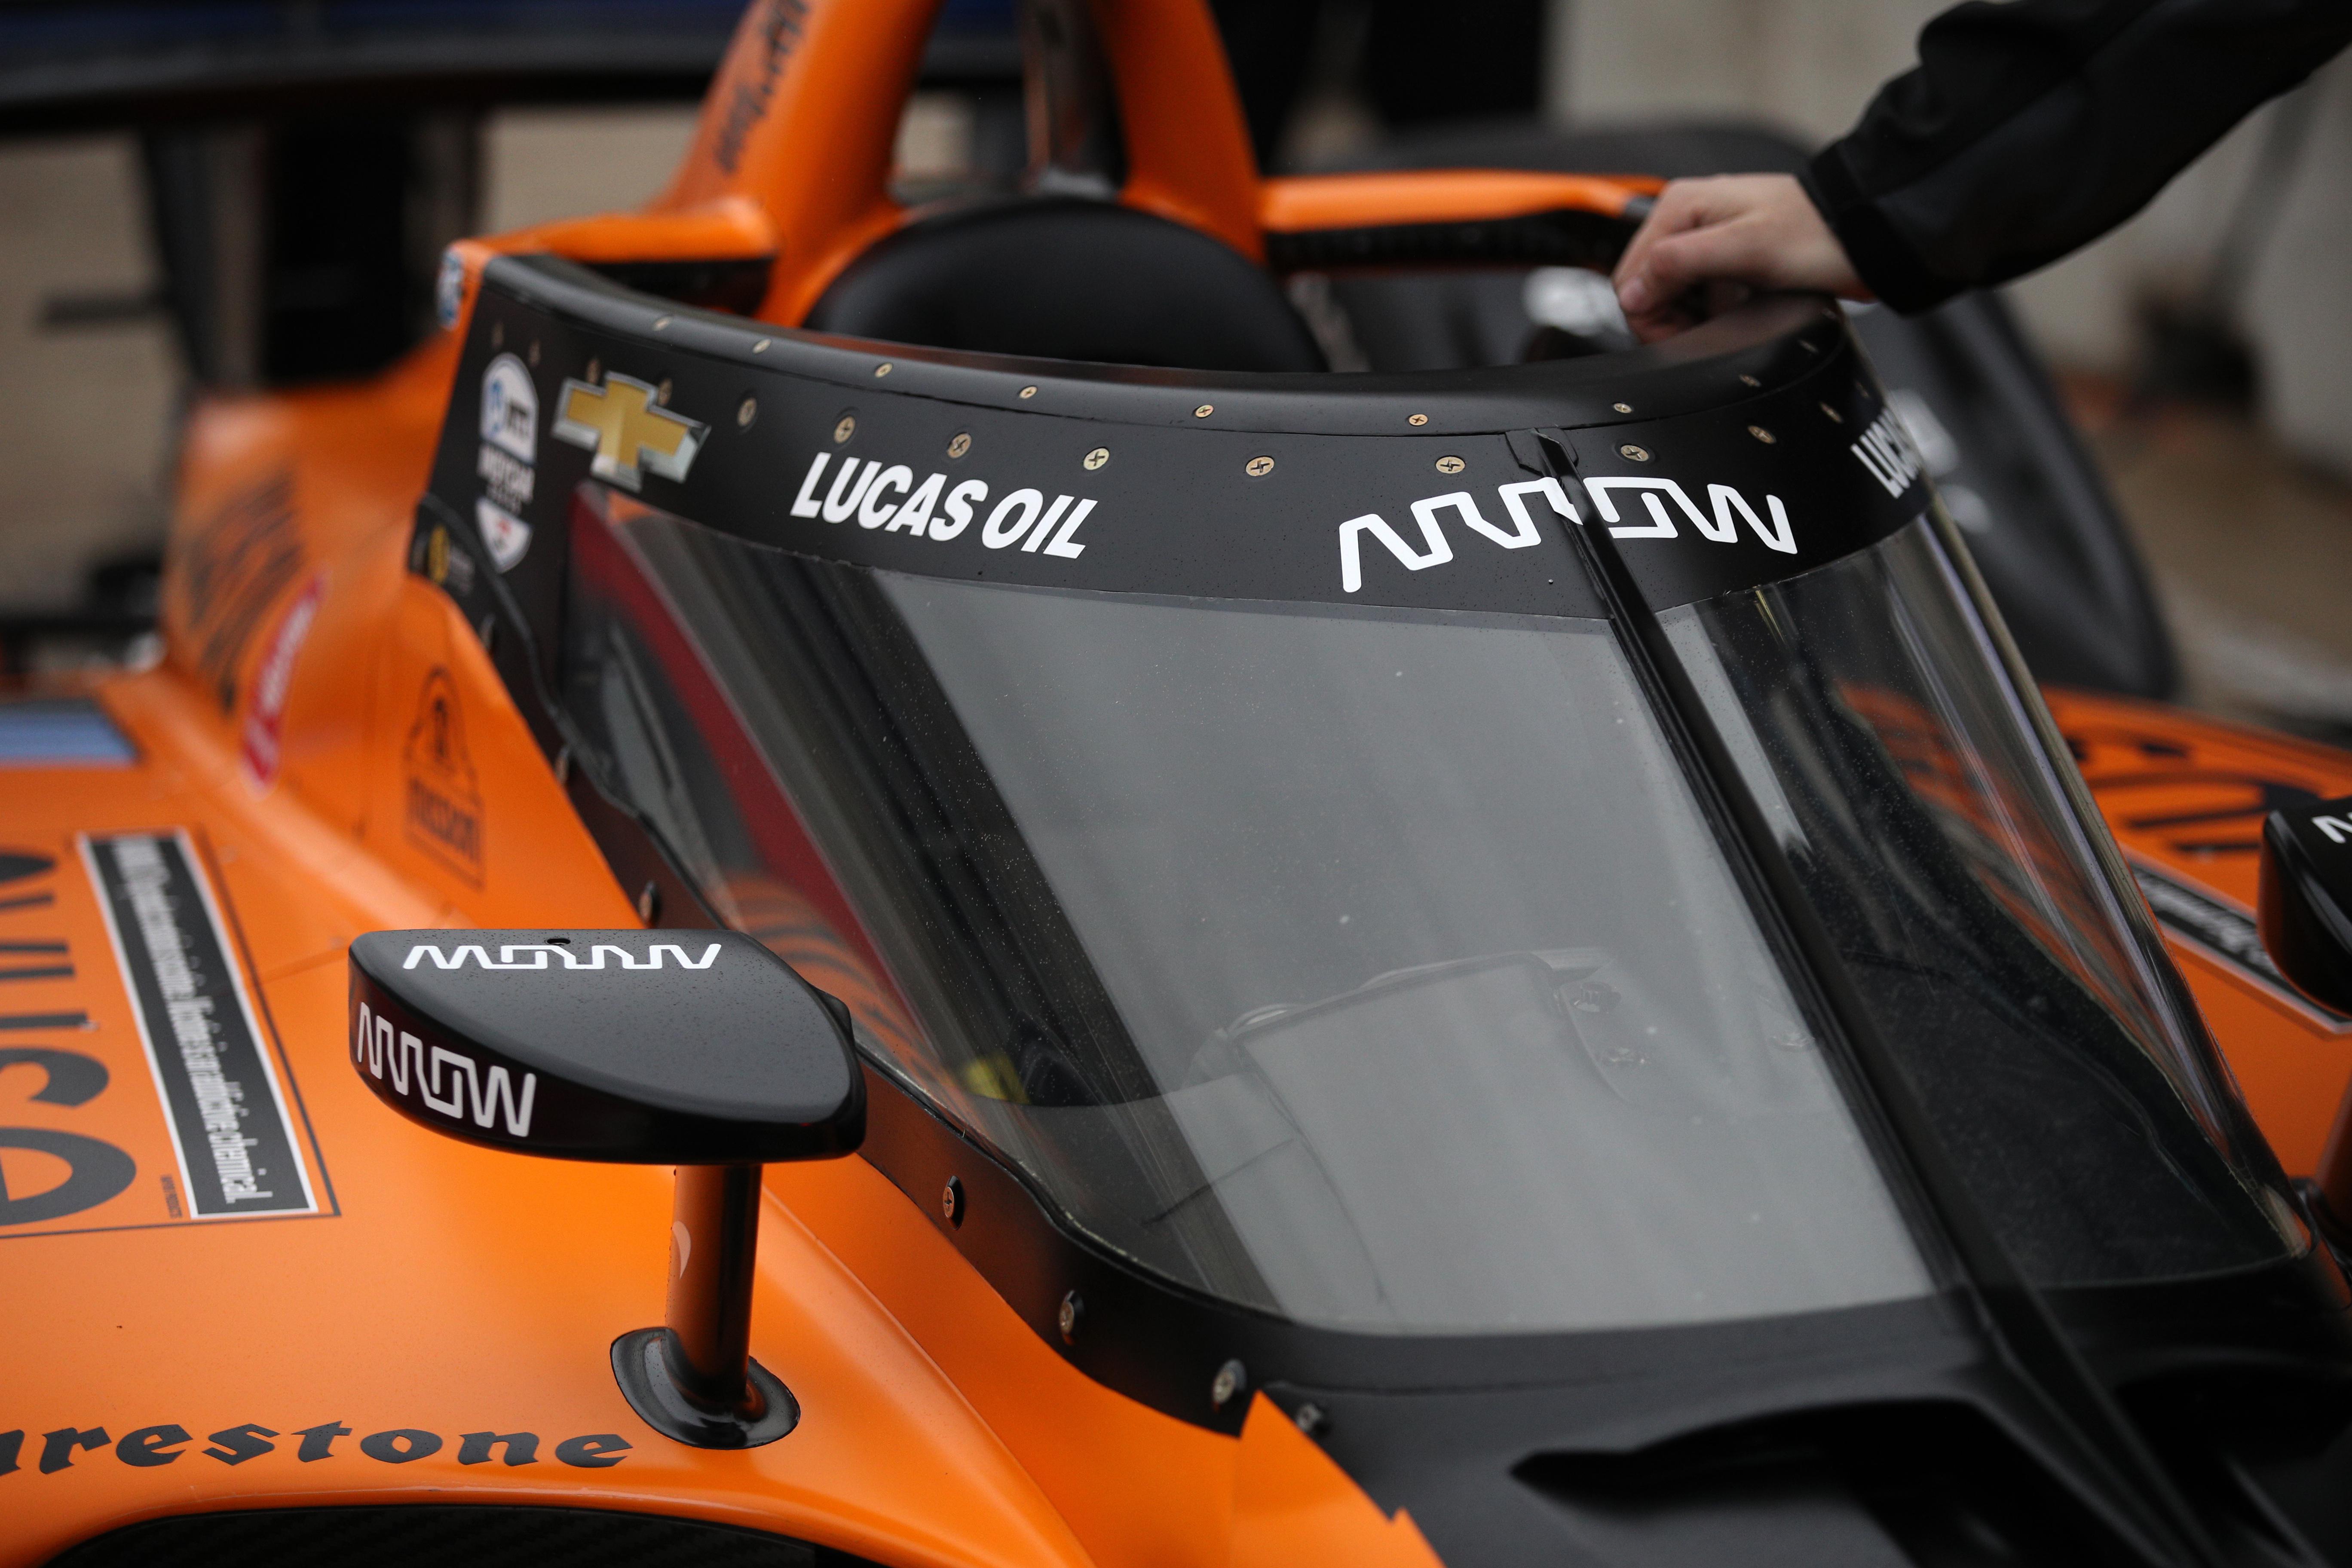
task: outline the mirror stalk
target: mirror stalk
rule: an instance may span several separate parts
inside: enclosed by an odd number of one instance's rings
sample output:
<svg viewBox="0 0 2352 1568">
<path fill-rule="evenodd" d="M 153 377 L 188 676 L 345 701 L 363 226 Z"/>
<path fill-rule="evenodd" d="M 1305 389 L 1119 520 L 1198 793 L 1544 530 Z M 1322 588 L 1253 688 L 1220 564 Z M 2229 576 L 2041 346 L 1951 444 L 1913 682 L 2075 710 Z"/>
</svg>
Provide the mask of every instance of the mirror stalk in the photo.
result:
<svg viewBox="0 0 2352 1568">
<path fill-rule="evenodd" d="M 666 1316 L 667 1368 L 681 1394 L 709 1413 L 755 1419 L 763 1413 L 758 1391 L 749 1379 L 749 1337 L 762 1168 L 755 1163 L 680 1166 L 677 1173 L 672 1245 L 672 1274 Z"/>
<path fill-rule="evenodd" d="M 838 1157 L 856 1150 L 865 1133 L 864 1088 L 847 1008 L 808 984 L 757 941 L 735 931 L 374 931 L 357 938 L 349 953 L 353 1070 L 387 1107 L 434 1133 L 512 1152 L 572 1160 L 676 1167 L 666 1323 L 625 1333 L 610 1343 L 611 1370 L 628 1403 L 655 1431 L 692 1447 L 745 1449 L 792 1432 L 801 1411 L 789 1388 L 748 1354 L 764 1165 Z"/>
</svg>

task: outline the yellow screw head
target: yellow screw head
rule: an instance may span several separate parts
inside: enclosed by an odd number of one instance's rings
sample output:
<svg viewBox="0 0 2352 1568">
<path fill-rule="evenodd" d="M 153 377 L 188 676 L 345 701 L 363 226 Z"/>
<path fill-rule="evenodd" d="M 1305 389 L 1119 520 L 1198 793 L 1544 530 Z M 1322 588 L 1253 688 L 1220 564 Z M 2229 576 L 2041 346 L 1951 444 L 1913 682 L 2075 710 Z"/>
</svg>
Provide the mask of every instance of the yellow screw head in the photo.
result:
<svg viewBox="0 0 2352 1568">
<path fill-rule="evenodd" d="M 1213 405 L 1204 403 L 1194 409 L 1193 414 L 1196 418 L 1207 417 L 1214 412 Z"/>
<path fill-rule="evenodd" d="M 1460 457 L 1449 455 L 1437 459 L 1434 466 L 1439 472 L 1448 475 L 1454 475 L 1462 472 L 1467 466 Z"/>
<path fill-rule="evenodd" d="M 1083 466 L 1089 471 L 1097 470 L 1110 460 L 1110 453 L 1107 447 L 1097 447 L 1087 452 L 1083 459 Z"/>
<path fill-rule="evenodd" d="M 947 448 L 948 456 L 952 459 L 959 459 L 968 453 L 971 446 L 971 437 L 967 433 L 959 433 L 951 438 Z"/>
<path fill-rule="evenodd" d="M 1018 395 L 1020 398 L 1026 400 L 1034 397 L 1038 389 L 1034 384 L 1021 388 Z"/>
<path fill-rule="evenodd" d="M 1762 426 L 1751 425 L 1748 428 L 1750 435 L 1764 444 L 1774 444 L 1777 439 L 1773 433 Z"/>
<path fill-rule="evenodd" d="M 1824 415 L 1830 418 L 1833 424 L 1843 424 L 1843 417 L 1837 410 L 1826 402 L 1822 402 L 1820 406 Z"/>
<path fill-rule="evenodd" d="M 1631 460 L 1637 462 L 1648 462 L 1651 458 L 1651 454 L 1646 448 L 1633 444 L 1621 445 L 1619 450 L 1621 455 Z"/>
<path fill-rule="evenodd" d="M 890 363 L 886 362 L 877 365 L 873 373 L 876 378 L 887 377 L 891 373 L 893 366 Z"/>
<path fill-rule="evenodd" d="M 1414 426 L 1426 426 L 1429 416 L 1425 414 L 1417 413 L 1408 416 L 1408 424 Z"/>
<path fill-rule="evenodd" d="M 855 433 L 856 423 L 855 416 L 850 415 L 844 415 L 834 427 L 833 437 L 835 444 L 845 443 Z"/>
<path fill-rule="evenodd" d="M 1612 405 L 1614 411 L 1623 414 L 1630 414 L 1633 412 L 1633 406 L 1627 403 L 1618 402 Z"/>
<path fill-rule="evenodd" d="M 1738 377 L 1742 384 L 1752 388 L 1760 387 L 1760 381 L 1755 375 L 1744 374 Z"/>
<path fill-rule="evenodd" d="M 740 428 L 748 428 L 754 421 L 757 412 L 757 404 L 754 398 L 747 396 L 741 402 L 737 412 L 737 422 Z"/>
<path fill-rule="evenodd" d="M 1263 477 L 1272 471 L 1275 466 L 1275 460 L 1272 457 L 1260 455 L 1252 458 L 1245 464 L 1245 472 L 1252 478 Z"/>
</svg>

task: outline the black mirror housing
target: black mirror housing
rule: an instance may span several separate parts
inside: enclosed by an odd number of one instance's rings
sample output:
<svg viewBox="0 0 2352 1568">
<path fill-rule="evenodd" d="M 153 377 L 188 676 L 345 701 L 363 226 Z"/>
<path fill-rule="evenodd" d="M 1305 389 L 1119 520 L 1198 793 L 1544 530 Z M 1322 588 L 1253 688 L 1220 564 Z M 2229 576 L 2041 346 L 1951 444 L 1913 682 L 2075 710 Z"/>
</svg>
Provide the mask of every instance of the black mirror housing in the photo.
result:
<svg viewBox="0 0 2352 1568">
<path fill-rule="evenodd" d="M 866 1099 L 845 1007 L 807 984 L 758 942 L 740 932 L 627 930 L 378 931 L 358 937 L 350 951 L 352 1046 L 355 1068 L 381 1100 L 406 1118 L 443 1135 L 523 1153 L 595 1162 L 707 1165 L 788 1162 L 848 1154 L 863 1141 Z"/>
<path fill-rule="evenodd" d="M 2283 976 L 2313 1000 L 2338 1012 L 2352 1012 L 2352 796 L 2272 812 L 2264 823 L 2259 872 L 2258 924 L 2263 945 Z"/>
</svg>

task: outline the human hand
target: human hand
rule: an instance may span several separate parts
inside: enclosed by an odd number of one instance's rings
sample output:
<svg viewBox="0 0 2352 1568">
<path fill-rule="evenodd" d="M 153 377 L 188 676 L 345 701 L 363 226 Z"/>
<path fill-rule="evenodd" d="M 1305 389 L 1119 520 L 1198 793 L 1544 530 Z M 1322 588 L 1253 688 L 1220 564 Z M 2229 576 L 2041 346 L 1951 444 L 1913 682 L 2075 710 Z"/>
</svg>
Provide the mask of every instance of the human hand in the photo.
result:
<svg viewBox="0 0 2352 1568">
<path fill-rule="evenodd" d="M 1758 290 L 1815 289 L 1862 301 L 1873 299 L 1840 244 L 1796 179 L 1786 174 L 1748 174 L 1676 180 L 1666 186 L 1619 262 L 1612 279 L 1628 324 L 1644 342 L 1674 335 Z"/>
</svg>

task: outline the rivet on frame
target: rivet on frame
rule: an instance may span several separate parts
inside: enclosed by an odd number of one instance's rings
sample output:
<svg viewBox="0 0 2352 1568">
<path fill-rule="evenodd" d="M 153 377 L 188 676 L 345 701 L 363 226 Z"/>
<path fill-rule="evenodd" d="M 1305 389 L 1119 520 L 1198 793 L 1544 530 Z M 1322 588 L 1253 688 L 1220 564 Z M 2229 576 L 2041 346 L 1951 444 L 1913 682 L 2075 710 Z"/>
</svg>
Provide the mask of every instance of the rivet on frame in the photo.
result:
<svg viewBox="0 0 2352 1568">
<path fill-rule="evenodd" d="M 1408 416 L 1408 424 L 1414 426 L 1423 426 L 1429 422 L 1429 417 L 1426 414 L 1417 413 Z"/>
<path fill-rule="evenodd" d="M 1759 426 L 1751 425 L 1748 427 L 1749 435 L 1764 444 L 1774 444 L 1777 438 L 1771 431 Z"/>
<path fill-rule="evenodd" d="M 1633 411 L 1633 405 L 1623 402 L 1618 402 L 1612 405 L 1615 412 L 1631 415 Z"/>
<path fill-rule="evenodd" d="M 1193 416 L 1197 418 L 1204 418 L 1210 416 L 1214 411 L 1213 405 L 1204 403 L 1197 406 L 1193 411 Z"/>
<path fill-rule="evenodd" d="M 886 362 L 875 367 L 873 374 L 876 378 L 887 377 L 891 373 L 893 366 L 891 363 Z"/>
<path fill-rule="evenodd" d="M 1036 395 L 1038 388 L 1034 384 L 1021 388 L 1017 396 L 1024 400 L 1032 398 Z"/>
<path fill-rule="evenodd" d="M 757 416 L 757 405 L 756 399 L 747 395 L 740 403 L 737 411 L 736 421 L 739 427 L 746 429 L 751 426 Z"/>
</svg>

